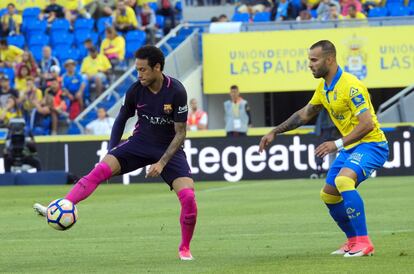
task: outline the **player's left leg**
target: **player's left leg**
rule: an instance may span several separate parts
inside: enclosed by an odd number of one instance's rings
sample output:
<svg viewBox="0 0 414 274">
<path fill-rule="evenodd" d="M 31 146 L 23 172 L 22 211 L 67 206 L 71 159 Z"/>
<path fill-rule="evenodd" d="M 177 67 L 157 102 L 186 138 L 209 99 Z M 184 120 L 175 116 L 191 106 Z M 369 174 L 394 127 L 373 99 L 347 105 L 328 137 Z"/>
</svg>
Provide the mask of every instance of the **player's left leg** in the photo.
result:
<svg viewBox="0 0 414 274">
<path fill-rule="evenodd" d="M 339 192 L 341 193 L 348 217 L 354 228 L 356 233 L 356 242 L 348 253 L 345 254 L 345 257 L 364 256 L 372 255 L 374 251 L 374 247 L 371 242 L 368 235 L 366 221 L 364 206 L 364 202 L 356 189 L 357 175 L 352 169 L 347 168 L 343 168 L 336 178 L 335 183 Z"/>
<path fill-rule="evenodd" d="M 193 257 L 190 251 L 190 245 L 195 227 L 197 218 L 197 207 L 194 190 L 194 182 L 191 176 L 190 168 L 187 162 L 185 152 L 180 148 L 164 168 L 161 174 L 161 176 L 164 180 L 176 193 L 180 202 L 181 206 L 180 222 L 182 239 L 179 248 L 179 258 L 182 260 L 192 260 Z"/>
<path fill-rule="evenodd" d="M 193 259 L 192 255 L 190 251 L 190 243 L 192 238 L 196 223 L 197 215 L 197 206 L 195 198 L 194 187 L 194 183 L 192 179 L 188 177 L 180 177 L 175 179 L 172 185 L 174 190 L 177 195 L 181 205 L 181 212 L 180 217 L 181 233 L 182 239 L 179 248 L 179 256 L 181 260 L 191 260 Z"/>
</svg>

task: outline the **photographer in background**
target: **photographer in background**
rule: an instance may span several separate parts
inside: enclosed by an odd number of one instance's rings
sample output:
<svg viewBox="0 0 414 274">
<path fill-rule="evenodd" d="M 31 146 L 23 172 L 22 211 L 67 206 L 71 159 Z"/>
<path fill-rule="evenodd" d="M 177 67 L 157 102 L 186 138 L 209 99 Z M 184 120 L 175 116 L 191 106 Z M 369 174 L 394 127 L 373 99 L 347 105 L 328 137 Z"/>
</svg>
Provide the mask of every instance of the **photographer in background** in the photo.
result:
<svg viewBox="0 0 414 274">
<path fill-rule="evenodd" d="M 37 156 L 37 152 L 35 142 L 33 136 L 26 137 L 25 132 L 25 123 L 24 119 L 14 118 L 10 119 L 9 126 L 8 125 L 9 130 L 4 150 L 4 164 L 6 172 L 18 172 L 27 171 L 32 168 L 36 168 L 37 172 L 41 170 L 41 164 L 39 159 Z"/>
</svg>

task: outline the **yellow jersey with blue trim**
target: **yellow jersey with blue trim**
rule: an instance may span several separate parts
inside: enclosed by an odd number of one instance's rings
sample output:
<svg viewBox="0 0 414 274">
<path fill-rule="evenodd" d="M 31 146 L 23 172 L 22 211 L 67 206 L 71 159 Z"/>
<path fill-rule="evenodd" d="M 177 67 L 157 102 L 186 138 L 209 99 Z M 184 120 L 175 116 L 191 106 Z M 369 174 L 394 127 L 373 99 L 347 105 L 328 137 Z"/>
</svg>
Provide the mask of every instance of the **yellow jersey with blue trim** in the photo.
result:
<svg viewBox="0 0 414 274">
<path fill-rule="evenodd" d="M 343 136 L 349 135 L 354 129 L 358 125 L 359 121 L 357 116 L 366 111 L 370 111 L 374 124 L 374 129 L 357 142 L 354 143 L 347 146 L 346 149 L 353 147 L 361 143 L 378 142 L 382 142 L 386 141 L 386 137 L 382 131 L 370 99 L 370 96 L 366 87 L 363 83 L 352 74 L 343 71 L 338 65 L 338 69 L 329 87 L 324 80 L 321 81 L 309 103 L 313 105 L 323 105 L 327 110 L 333 122 Z"/>
</svg>

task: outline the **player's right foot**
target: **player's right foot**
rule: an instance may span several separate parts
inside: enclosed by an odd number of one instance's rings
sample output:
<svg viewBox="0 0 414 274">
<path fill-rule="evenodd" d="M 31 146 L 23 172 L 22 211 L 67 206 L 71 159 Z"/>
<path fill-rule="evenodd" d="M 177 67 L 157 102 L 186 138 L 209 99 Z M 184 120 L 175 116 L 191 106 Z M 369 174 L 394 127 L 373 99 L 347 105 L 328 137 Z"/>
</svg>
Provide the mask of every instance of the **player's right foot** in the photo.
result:
<svg viewBox="0 0 414 274">
<path fill-rule="evenodd" d="M 33 206 L 34 211 L 39 215 L 45 217 L 46 217 L 47 213 L 47 207 L 42 205 L 38 203 L 35 203 Z"/>
<path fill-rule="evenodd" d="M 331 255 L 343 255 L 349 252 L 356 243 L 356 237 L 351 237 L 353 238 L 349 238 L 347 242 L 343 244 L 340 248 L 332 252 Z"/>
<path fill-rule="evenodd" d="M 351 258 L 349 257 L 353 257 L 372 256 L 374 253 L 374 247 L 371 242 L 372 241 L 358 241 L 351 249 L 349 252 L 344 255 L 344 257 Z"/>
<path fill-rule="evenodd" d="M 189 249 L 181 249 L 183 250 L 179 250 L 179 256 L 180 260 L 188 261 L 189 260 L 194 260 L 194 259 Z"/>
</svg>

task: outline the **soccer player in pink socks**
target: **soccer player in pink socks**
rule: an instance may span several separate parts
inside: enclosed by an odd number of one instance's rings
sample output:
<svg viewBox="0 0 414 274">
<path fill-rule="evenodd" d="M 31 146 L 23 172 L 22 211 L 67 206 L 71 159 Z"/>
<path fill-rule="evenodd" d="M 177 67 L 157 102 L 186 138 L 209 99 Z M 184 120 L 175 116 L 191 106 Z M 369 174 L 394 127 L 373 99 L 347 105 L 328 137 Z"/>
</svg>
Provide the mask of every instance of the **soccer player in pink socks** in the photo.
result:
<svg viewBox="0 0 414 274">
<path fill-rule="evenodd" d="M 197 214 L 197 206 L 194 191 L 194 182 L 191 176 L 191 172 L 182 145 L 186 136 L 186 123 L 188 111 L 186 90 L 179 81 L 162 73 L 164 65 L 164 54 L 155 46 L 144 46 L 135 53 L 136 60 L 135 64 L 139 75 L 138 79 L 127 91 L 124 102 L 116 119 L 112 130 L 109 145 L 109 152 L 104 158 L 90 173 L 79 180 L 65 198 L 76 204 L 85 199 L 92 194 L 99 184 L 113 176 L 127 173 L 146 166 L 151 165 L 145 177 L 153 177 L 160 176 L 177 195 L 181 206 L 180 220 L 182 240 L 178 250 L 178 255 L 181 260 L 194 260 L 189 247 L 196 224 Z M 132 135 L 126 142 L 120 143 L 127 120 L 135 115 L 139 117 Z M 46 215 L 46 207 L 36 203 L 33 209 L 42 216 Z"/>
</svg>

